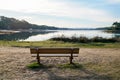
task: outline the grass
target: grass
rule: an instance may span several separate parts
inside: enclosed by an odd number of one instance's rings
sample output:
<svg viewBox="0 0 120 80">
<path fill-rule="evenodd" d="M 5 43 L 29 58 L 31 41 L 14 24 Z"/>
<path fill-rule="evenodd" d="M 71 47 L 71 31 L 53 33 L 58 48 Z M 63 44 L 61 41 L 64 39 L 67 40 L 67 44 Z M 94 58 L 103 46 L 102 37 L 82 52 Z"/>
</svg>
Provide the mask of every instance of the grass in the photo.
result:
<svg viewBox="0 0 120 80">
<path fill-rule="evenodd" d="M 61 75 L 65 73 L 66 78 L 69 73 L 70 76 L 68 76 L 69 77 L 72 79 L 70 80 L 74 79 L 72 80 L 76 79 L 76 77 L 80 78 L 84 76 L 85 76 L 85 79 L 91 79 L 92 77 L 97 80 L 119 80 L 120 78 L 120 62 L 119 57 L 120 55 L 117 53 L 120 53 L 115 51 L 115 50 L 119 51 L 120 45 L 120 43 L 73 43 L 69 42 L 55 41 L 50 41 L 32 42 L 26 42 L 8 41 L 0 41 L 0 46 L 11 46 L 26 47 L 35 46 L 46 47 L 50 46 L 52 47 L 57 46 L 57 47 L 61 46 L 66 47 L 64 46 L 70 47 L 68 46 L 81 47 L 85 47 L 94 48 L 99 47 L 97 48 L 102 48 L 106 47 L 113 48 L 117 47 L 118 49 L 114 49 L 113 50 L 113 54 L 111 49 L 107 49 L 111 51 L 111 53 L 108 53 L 109 51 L 107 53 L 103 51 L 107 51 L 104 49 L 100 49 L 100 50 L 104 50 L 99 53 L 95 53 L 98 52 L 99 50 L 97 49 L 93 49 L 93 52 L 89 52 L 85 55 L 79 54 L 81 55 L 80 60 L 78 60 L 80 64 L 77 63 L 73 64 L 56 64 L 58 65 L 53 64 L 49 66 L 50 63 L 47 63 L 46 61 L 45 65 L 41 64 L 40 65 L 36 63 L 27 63 L 32 59 L 29 59 L 29 56 L 27 56 L 25 57 L 26 61 L 22 61 L 23 62 L 25 62 L 25 64 L 21 63 L 21 61 L 21 60 L 25 60 L 24 59 L 24 57 L 22 58 L 23 55 L 22 54 L 24 54 L 24 50 L 22 53 L 21 51 L 21 55 L 17 55 L 16 53 L 20 53 L 18 51 L 13 53 L 9 52 L 9 49 L 6 53 L 9 53 L 10 54 L 7 54 L 1 53 L 1 66 L 5 66 L 0 68 L 1 69 L 1 73 L 3 73 L 5 75 L 9 74 L 13 74 L 14 75 L 13 73 L 17 74 L 17 75 L 21 74 L 22 76 L 24 75 L 28 75 L 27 77 L 29 77 L 29 72 L 28 70 L 27 72 L 23 74 L 24 73 L 20 70 L 22 69 L 24 70 L 21 65 L 22 65 L 26 66 L 27 64 L 27 69 L 30 69 L 30 75 L 34 75 L 35 74 L 34 71 L 36 71 L 38 75 L 36 75 L 36 79 L 37 79 L 39 74 L 41 74 L 43 78 L 44 77 L 43 75 L 47 76 L 45 75 L 51 74 L 55 77 L 57 76 L 57 79 L 59 79 Z M 3 65 L 3 62 L 2 62 L 5 58 L 6 60 L 7 62 L 8 63 Z M 48 74 L 41 73 L 41 69 L 42 70 Z M 7 55 L 4 58 L 4 55 L 2 60 L 2 54 Z M 4 72 L 8 69 L 9 70 L 7 74 Z M 13 57 L 14 53 L 16 56 L 16 58 L 13 58 Z M 11 59 L 13 62 L 14 63 L 9 62 Z M 70 77 L 72 74 L 74 78 Z M 95 54 L 93 54 L 90 53 L 94 53 Z M 20 62 L 20 63 L 18 62 L 19 60 Z M 55 75 L 53 75 L 54 72 Z M 89 57 L 84 57 L 87 56 Z M 0 75 L 3 76 L 2 74 Z M 14 51 L 14 49 L 12 50 Z M 12 53 L 13 55 L 11 55 Z M 7 79 L 6 77 L 5 79 Z M 107 54 L 109 55 L 106 55 Z M 19 59 L 20 57 L 20 60 Z M 17 62 L 16 60 L 17 59 Z M 18 68 L 19 67 L 21 68 Z M 19 74 L 18 73 L 19 71 Z"/>
<path fill-rule="evenodd" d="M 37 69 L 40 68 L 38 69 L 44 68 L 46 67 L 42 64 L 38 64 L 37 62 L 34 63 L 28 64 L 27 67 L 31 69 Z"/>
<path fill-rule="evenodd" d="M 91 71 L 91 70 L 96 73 L 98 74 L 102 74 L 107 75 L 110 77 L 111 77 L 112 80 L 119 80 L 120 78 L 120 63 L 119 65 L 120 61 L 119 59 L 114 59 L 116 60 L 112 60 L 112 62 L 106 62 L 108 61 L 104 62 L 100 62 L 96 63 L 91 62 L 85 63 L 82 64 L 84 68 L 85 68 Z M 118 54 L 118 56 L 119 56 L 119 55 Z"/>
<path fill-rule="evenodd" d="M 79 43 L 75 42 L 77 43 L 71 42 L 67 42 L 59 41 L 47 40 L 49 41 L 45 41 L 31 42 L 25 42 L 11 41 L 0 41 L 0 46 L 5 46 L 20 47 L 76 47 L 91 48 L 120 48 L 120 42 L 111 43 L 113 42 L 109 43 L 96 42 L 86 43 Z"/>
<path fill-rule="evenodd" d="M 56 65 L 57 68 L 66 69 L 82 69 L 84 67 L 82 65 L 78 63 L 72 63 L 74 64 L 65 63 L 67 64 L 62 64 L 54 65 L 54 68 Z M 28 63 L 27 68 L 32 69 L 40 69 L 52 67 L 52 65 L 47 65 L 39 64 L 36 62 L 30 64 L 29 65 Z"/>
<path fill-rule="evenodd" d="M 65 69 L 69 68 L 70 69 L 82 69 L 83 67 L 81 64 L 77 63 L 69 64 L 71 63 L 67 63 L 65 64 L 60 64 L 59 63 L 58 68 Z"/>
<path fill-rule="evenodd" d="M 98 75 L 95 77 L 99 76 L 103 77 L 103 80 L 105 77 L 106 80 L 110 80 L 108 79 L 113 80 L 119 80 L 120 78 L 119 74 L 120 74 L 119 68 L 120 66 L 118 63 L 116 66 L 116 61 L 114 61 L 114 62 L 109 64 L 103 63 L 98 63 L 98 64 L 90 62 L 91 63 L 84 63 L 80 64 L 78 63 L 68 64 L 70 63 L 62 64 L 58 64 L 51 67 L 51 66 L 47 64 L 46 65 L 35 63 L 37 62 L 32 63 L 27 65 L 27 68 L 34 70 L 42 69 L 46 68 L 46 70 L 49 68 L 53 69 L 53 68 L 57 67 L 55 68 L 62 69 L 61 71 L 67 70 L 72 71 L 75 75 L 78 71 L 79 73 L 79 70 L 84 72 L 84 71 L 88 73 L 89 74 L 94 75 Z"/>
</svg>

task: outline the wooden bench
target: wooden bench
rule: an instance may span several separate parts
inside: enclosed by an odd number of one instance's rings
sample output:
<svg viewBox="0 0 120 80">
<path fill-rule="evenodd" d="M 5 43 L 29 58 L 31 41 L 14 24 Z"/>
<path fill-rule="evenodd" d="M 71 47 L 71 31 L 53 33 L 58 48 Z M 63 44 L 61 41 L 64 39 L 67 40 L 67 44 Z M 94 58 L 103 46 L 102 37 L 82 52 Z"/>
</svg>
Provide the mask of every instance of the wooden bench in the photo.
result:
<svg viewBox="0 0 120 80">
<path fill-rule="evenodd" d="M 79 52 L 79 48 L 30 48 L 30 51 L 32 55 L 32 57 L 36 57 L 37 59 L 37 61 L 40 65 L 40 57 L 69 57 L 70 59 L 70 64 L 74 63 L 72 61 L 73 57 L 78 57 Z"/>
</svg>

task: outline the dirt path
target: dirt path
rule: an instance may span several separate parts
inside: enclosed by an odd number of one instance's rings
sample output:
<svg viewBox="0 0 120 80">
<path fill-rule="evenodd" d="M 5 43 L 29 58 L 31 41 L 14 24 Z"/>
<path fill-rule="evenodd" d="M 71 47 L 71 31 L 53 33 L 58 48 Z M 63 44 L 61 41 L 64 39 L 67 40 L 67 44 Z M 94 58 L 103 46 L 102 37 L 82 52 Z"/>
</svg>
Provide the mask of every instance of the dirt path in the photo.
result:
<svg viewBox="0 0 120 80">
<path fill-rule="evenodd" d="M 99 74 L 93 71 L 88 69 L 82 70 L 78 70 L 60 69 L 53 66 L 52 68 L 36 70 L 31 70 L 26 67 L 26 65 L 31 64 L 29 63 L 35 62 L 36 59 L 31 57 L 29 50 L 29 48 L 25 48 L 7 47 L 0 47 L 0 80 L 78 80 L 82 79 L 83 80 L 108 80 L 111 78 L 103 74 Z M 99 63 L 103 64 L 102 63 L 108 64 L 108 65 L 115 61 L 120 62 L 120 49 L 114 48 L 101 49 L 97 48 L 81 48 L 80 51 L 79 57 L 74 59 L 74 61 L 80 63 L 80 64 L 91 63 L 99 64 Z M 42 63 L 45 64 L 50 64 L 54 65 L 68 62 L 70 60 L 66 58 L 59 58 L 55 57 L 57 58 L 42 58 Z"/>
</svg>

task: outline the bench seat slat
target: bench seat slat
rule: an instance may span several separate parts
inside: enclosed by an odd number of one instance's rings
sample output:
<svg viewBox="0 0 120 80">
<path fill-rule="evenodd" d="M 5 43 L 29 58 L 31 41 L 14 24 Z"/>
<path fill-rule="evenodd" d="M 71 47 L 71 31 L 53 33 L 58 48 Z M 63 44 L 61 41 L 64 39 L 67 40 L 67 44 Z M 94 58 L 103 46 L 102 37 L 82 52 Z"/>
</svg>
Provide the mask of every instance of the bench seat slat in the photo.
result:
<svg viewBox="0 0 120 80">
<path fill-rule="evenodd" d="M 72 51 L 69 49 L 54 49 L 56 50 L 50 49 L 39 49 L 39 53 L 59 53 L 57 52 L 64 53 L 70 53 Z"/>
<path fill-rule="evenodd" d="M 48 52 L 44 53 L 38 53 L 41 54 L 55 54 L 53 55 L 58 54 L 72 54 L 70 53 L 64 53 L 56 52 L 57 53 L 52 52 L 50 53 Z M 77 53 L 72 53 L 75 54 L 79 54 L 79 52 Z M 30 53 L 33 54 L 38 54 L 36 53 Z"/>
<path fill-rule="evenodd" d="M 66 54 L 70 54 L 71 52 L 75 53 L 79 53 L 79 48 L 72 48 L 74 49 L 70 48 L 41 48 L 35 49 L 37 48 L 31 48 L 30 51 L 31 49 L 31 54 L 34 54 L 39 53 L 39 54 L 43 53 L 47 54 L 45 53 L 51 53 L 49 54 L 54 53 L 58 54 L 58 52 L 61 53 Z"/>
<path fill-rule="evenodd" d="M 68 54 L 39 54 L 40 57 L 70 57 L 72 55 Z M 73 57 L 78 57 L 78 54 L 73 54 Z M 32 57 L 36 57 L 37 55 L 36 54 L 32 54 Z"/>
</svg>

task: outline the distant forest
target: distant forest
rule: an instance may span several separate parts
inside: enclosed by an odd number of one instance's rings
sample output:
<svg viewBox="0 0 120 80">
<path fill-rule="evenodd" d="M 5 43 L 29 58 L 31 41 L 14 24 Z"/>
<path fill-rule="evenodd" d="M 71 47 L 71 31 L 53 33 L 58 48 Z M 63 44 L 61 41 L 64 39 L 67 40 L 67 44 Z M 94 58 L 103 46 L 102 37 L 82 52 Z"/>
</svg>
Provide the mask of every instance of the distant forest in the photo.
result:
<svg viewBox="0 0 120 80">
<path fill-rule="evenodd" d="M 24 20 L 19 20 L 14 18 L 10 18 L 2 16 L 0 16 L 0 29 L 3 30 L 1 29 L 10 30 L 17 30 L 30 29 L 34 29 L 47 30 L 45 29 L 54 30 L 59 29 L 59 28 L 52 26 L 40 25 L 32 24 Z"/>
</svg>

